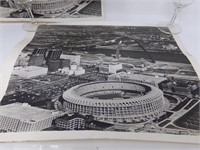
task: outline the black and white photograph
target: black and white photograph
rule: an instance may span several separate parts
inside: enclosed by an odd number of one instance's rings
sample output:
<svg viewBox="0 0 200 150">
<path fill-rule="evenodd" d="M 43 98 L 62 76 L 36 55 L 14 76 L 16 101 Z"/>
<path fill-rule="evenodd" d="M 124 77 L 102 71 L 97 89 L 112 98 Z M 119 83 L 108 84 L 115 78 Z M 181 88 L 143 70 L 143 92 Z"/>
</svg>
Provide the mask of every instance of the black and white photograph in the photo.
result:
<svg viewBox="0 0 200 150">
<path fill-rule="evenodd" d="M 28 18 L 32 18 L 49 21 L 50 20 L 54 21 L 60 19 L 68 19 L 72 18 L 76 19 L 87 18 L 100 18 L 103 16 L 102 11 L 102 0 L 0 0 L 0 20 L 7 21 L 18 21 L 23 19 L 27 21 Z"/>
<path fill-rule="evenodd" d="M 41 25 L 38 28 L 31 42 L 22 50 L 15 63 L 6 92 L 0 103 L 0 133 L 19 132 L 35 132 L 46 131 L 50 132 L 55 131 L 65 132 L 72 131 L 92 131 L 115 132 L 148 133 L 147 135 L 152 136 L 152 134 L 163 134 L 185 136 L 199 136 L 200 132 L 200 96 L 199 91 L 200 83 L 197 73 L 189 60 L 182 51 L 174 37 L 172 35 L 161 32 L 157 27 L 151 26 L 127 26 L 105 25 Z"/>
</svg>

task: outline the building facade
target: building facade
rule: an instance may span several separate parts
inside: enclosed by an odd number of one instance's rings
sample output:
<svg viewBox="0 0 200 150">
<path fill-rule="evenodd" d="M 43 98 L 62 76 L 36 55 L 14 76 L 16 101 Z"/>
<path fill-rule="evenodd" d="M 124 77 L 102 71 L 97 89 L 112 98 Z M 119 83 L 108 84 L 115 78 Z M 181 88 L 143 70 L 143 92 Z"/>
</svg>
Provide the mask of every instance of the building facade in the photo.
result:
<svg viewBox="0 0 200 150">
<path fill-rule="evenodd" d="M 75 63 L 76 65 L 80 66 L 81 56 L 80 55 L 72 54 L 62 54 L 60 58 L 62 59 L 66 59 L 70 60 L 71 64 Z"/>
<path fill-rule="evenodd" d="M 42 66 L 44 62 L 44 55 L 34 55 L 30 57 L 29 61 L 28 66 Z"/>
<path fill-rule="evenodd" d="M 55 59 L 51 59 L 49 60 L 48 61 L 48 72 L 54 72 L 58 71 L 58 70 L 60 66 L 60 60 L 59 59 L 55 60 L 57 59 L 53 60 Z"/>
<path fill-rule="evenodd" d="M 57 60 L 58 58 L 59 60 L 62 53 L 62 51 L 56 50 L 52 50 L 50 51 L 46 54 L 46 59 L 48 60 L 53 59 Z"/>
<path fill-rule="evenodd" d="M 68 116 L 58 117 L 60 118 L 55 119 L 55 126 L 58 127 L 63 128 L 68 130 L 72 130 L 83 129 L 85 126 L 85 120 L 83 116 L 79 115 L 74 115 L 70 117 Z"/>
<path fill-rule="evenodd" d="M 23 103 L 14 103 L 12 104 L 1 106 L 0 113 L 0 130 L 3 130 L 9 132 L 23 132 L 36 131 L 40 131 L 46 128 L 51 127 L 52 123 L 53 120 L 58 117 L 64 115 L 60 112 L 55 112 L 50 110 L 40 109 L 42 108 L 33 107 L 27 104 Z"/>
<path fill-rule="evenodd" d="M 70 66 L 70 60 L 68 59 L 60 59 L 60 63 L 59 68 L 62 68 L 60 69 L 67 67 L 69 68 Z"/>
<path fill-rule="evenodd" d="M 103 63 L 105 64 L 101 64 L 99 67 L 99 69 L 100 73 L 109 74 L 116 74 L 117 72 L 118 71 L 122 69 L 123 68 L 121 63 Z"/>
</svg>

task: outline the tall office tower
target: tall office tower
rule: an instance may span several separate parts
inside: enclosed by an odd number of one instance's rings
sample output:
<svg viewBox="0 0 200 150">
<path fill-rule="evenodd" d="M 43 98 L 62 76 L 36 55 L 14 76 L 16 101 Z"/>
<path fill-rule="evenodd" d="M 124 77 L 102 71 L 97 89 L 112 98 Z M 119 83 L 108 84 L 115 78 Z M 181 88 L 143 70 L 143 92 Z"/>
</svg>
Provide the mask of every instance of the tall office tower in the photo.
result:
<svg viewBox="0 0 200 150">
<path fill-rule="evenodd" d="M 54 50 L 52 50 L 48 52 L 47 56 L 47 60 L 52 59 L 60 59 L 60 57 L 62 53 L 62 51 Z"/>
<path fill-rule="evenodd" d="M 60 63 L 59 68 L 62 68 L 60 69 L 67 67 L 69 68 L 70 66 L 70 60 L 68 59 L 60 59 Z"/>
<path fill-rule="evenodd" d="M 47 49 L 42 49 L 38 48 L 34 50 L 32 54 L 33 55 L 44 55 L 47 51 Z"/>
<path fill-rule="evenodd" d="M 44 62 L 44 57 L 47 51 L 47 49 L 42 49 L 36 48 L 38 49 L 35 49 L 30 57 L 28 64 L 28 66 L 42 66 Z"/>
<path fill-rule="evenodd" d="M 28 66 L 42 66 L 44 61 L 44 55 L 34 55 L 30 57 L 28 64 Z"/>
<path fill-rule="evenodd" d="M 59 59 L 55 60 L 53 59 L 49 59 L 48 62 L 48 72 L 54 72 L 58 71 L 60 64 L 60 60 Z"/>
</svg>

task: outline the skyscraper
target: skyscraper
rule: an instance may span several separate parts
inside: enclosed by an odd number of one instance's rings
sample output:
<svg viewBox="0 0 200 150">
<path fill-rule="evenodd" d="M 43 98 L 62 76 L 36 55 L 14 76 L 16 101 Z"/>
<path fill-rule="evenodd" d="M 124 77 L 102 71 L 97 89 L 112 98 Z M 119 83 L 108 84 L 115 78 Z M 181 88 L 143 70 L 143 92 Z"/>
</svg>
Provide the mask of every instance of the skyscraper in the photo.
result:
<svg viewBox="0 0 200 150">
<path fill-rule="evenodd" d="M 47 49 L 37 49 L 39 48 L 35 49 L 30 57 L 28 64 L 28 66 L 39 66 L 43 65 L 45 55 L 47 51 Z"/>
<path fill-rule="evenodd" d="M 60 59 L 60 57 L 62 53 L 62 51 L 54 50 L 52 50 L 48 52 L 47 56 L 47 60 L 52 59 Z"/>
</svg>

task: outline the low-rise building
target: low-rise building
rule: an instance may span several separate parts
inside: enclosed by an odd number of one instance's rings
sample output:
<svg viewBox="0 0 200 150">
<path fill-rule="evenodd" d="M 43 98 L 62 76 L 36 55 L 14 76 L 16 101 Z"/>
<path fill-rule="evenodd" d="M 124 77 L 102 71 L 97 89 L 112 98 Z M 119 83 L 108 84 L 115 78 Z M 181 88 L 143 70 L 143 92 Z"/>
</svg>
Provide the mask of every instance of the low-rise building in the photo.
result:
<svg viewBox="0 0 200 150">
<path fill-rule="evenodd" d="M 22 78 L 27 78 L 27 79 L 35 77 L 42 75 L 48 74 L 47 73 L 48 69 L 44 67 L 32 66 L 28 66 L 26 67 L 15 67 L 13 70 L 12 74 L 18 76 Z"/>
<path fill-rule="evenodd" d="M 117 73 L 117 71 L 122 69 L 122 64 L 120 63 L 113 63 L 109 64 L 109 73 L 113 73 L 113 74 Z"/>
<path fill-rule="evenodd" d="M 76 54 L 63 54 L 59 57 L 62 59 L 66 59 L 70 60 L 71 64 L 74 63 L 76 63 L 76 65 L 80 66 L 80 64 L 81 56 Z"/>
<path fill-rule="evenodd" d="M 118 73 L 116 72 L 122 69 L 122 64 L 120 63 L 107 63 L 100 65 L 99 68 L 100 73 L 111 74 L 113 74 Z"/>
<path fill-rule="evenodd" d="M 74 73 L 76 76 L 85 74 L 85 69 L 82 67 L 78 67 L 75 71 Z"/>
<path fill-rule="evenodd" d="M 85 128 L 85 117 L 81 115 L 77 114 L 75 114 L 71 116 L 65 115 L 56 119 L 55 120 L 55 126 L 58 127 L 63 128 L 69 130 L 74 130 L 81 129 Z"/>
<path fill-rule="evenodd" d="M 155 87 L 159 87 L 159 84 L 167 80 L 168 79 L 164 77 L 152 76 L 140 74 L 129 74 L 124 72 L 120 72 L 120 73 L 109 75 L 108 78 L 109 81 L 114 81 L 129 82 L 136 82 L 143 83 L 155 86 Z"/>
<path fill-rule="evenodd" d="M 30 53 L 22 53 L 24 52 L 20 53 L 20 54 L 17 59 L 15 63 L 15 66 L 23 66 L 24 67 L 28 65 L 30 57 Z"/>
<path fill-rule="evenodd" d="M 0 130 L 2 130 L 10 132 L 25 132 L 36 131 L 40 131 L 46 128 L 51 127 L 52 123 L 52 121 L 56 118 L 61 116 L 64 115 L 63 113 L 58 111 L 56 112 L 52 110 L 41 109 L 41 108 L 31 106 L 26 103 L 12 103 L 14 104 L 5 105 L 0 107 Z"/>
</svg>

